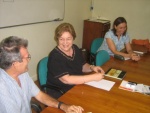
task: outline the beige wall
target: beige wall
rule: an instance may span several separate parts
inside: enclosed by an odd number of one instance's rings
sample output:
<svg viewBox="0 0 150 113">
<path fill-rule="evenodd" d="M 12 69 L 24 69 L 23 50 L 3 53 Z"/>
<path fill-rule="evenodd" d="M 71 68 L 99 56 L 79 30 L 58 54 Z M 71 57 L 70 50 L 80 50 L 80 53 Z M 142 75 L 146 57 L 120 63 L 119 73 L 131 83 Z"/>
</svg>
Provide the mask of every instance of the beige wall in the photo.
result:
<svg viewBox="0 0 150 113">
<path fill-rule="evenodd" d="M 150 18 L 150 0 L 94 0 L 94 4 L 93 17 L 99 17 L 97 16 L 105 17 L 111 20 L 111 23 L 113 23 L 114 19 L 115 19 L 120 16 L 121 16 L 125 17 L 128 23 L 128 32 L 130 36 L 130 38 L 141 38 L 145 39 L 146 38 L 150 39 L 150 22 L 149 24 Z"/>
<path fill-rule="evenodd" d="M 91 0 L 65 0 L 65 16 L 64 21 L 57 22 L 53 22 L 37 24 L 23 26 L 15 27 L 10 28 L 0 29 L 0 40 L 1 40 L 6 37 L 13 35 L 25 38 L 29 40 L 29 51 L 32 56 L 32 58 L 29 64 L 29 73 L 31 77 L 35 80 L 37 79 L 37 75 L 36 71 L 38 62 L 42 57 L 47 56 L 52 49 L 56 46 L 56 44 L 53 38 L 54 36 L 54 31 L 56 27 L 57 26 L 61 23 L 63 22 L 67 22 L 71 23 L 74 27 L 76 31 L 77 35 L 75 42 L 79 47 L 82 47 L 83 24 L 83 20 L 88 18 L 91 17 L 91 13 L 89 9 L 90 8 Z M 96 17 L 98 16 L 102 16 L 107 18 L 111 20 L 112 22 L 116 17 L 120 16 L 124 16 L 127 19 L 128 23 L 128 31 L 131 37 L 132 38 L 136 37 L 137 38 L 149 38 L 150 40 L 150 31 L 149 33 L 150 27 L 149 21 L 150 19 L 150 1 L 148 0 L 94 0 L 94 9 L 92 15 Z"/>
<path fill-rule="evenodd" d="M 61 23 L 64 22 L 68 22 L 72 24 L 73 24 L 77 34 L 77 38 L 76 38 L 75 42 L 80 48 L 82 45 L 83 20 L 86 18 L 89 18 L 90 13 L 89 9 L 90 5 L 90 0 L 65 0 L 65 16 L 64 21 L 57 22 L 53 22 L 37 24 L 23 26 L 0 29 L 0 41 L 4 38 L 12 35 L 22 37 L 28 39 L 29 43 L 29 51 L 32 57 L 30 62 L 29 65 L 29 73 L 31 77 L 35 80 L 37 79 L 37 72 L 36 74 L 37 65 L 39 61 L 42 57 L 47 56 L 52 49 L 56 46 L 56 44 L 53 38 L 54 36 L 54 31 L 57 26 Z"/>
</svg>

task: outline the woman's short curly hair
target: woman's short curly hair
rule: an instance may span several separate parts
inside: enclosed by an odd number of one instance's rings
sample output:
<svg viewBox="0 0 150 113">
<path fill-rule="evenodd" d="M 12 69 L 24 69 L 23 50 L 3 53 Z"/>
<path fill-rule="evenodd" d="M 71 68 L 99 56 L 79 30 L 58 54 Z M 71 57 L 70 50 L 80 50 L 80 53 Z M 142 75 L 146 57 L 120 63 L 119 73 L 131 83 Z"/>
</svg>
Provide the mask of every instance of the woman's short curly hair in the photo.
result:
<svg viewBox="0 0 150 113">
<path fill-rule="evenodd" d="M 58 40 L 64 32 L 69 32 L 73 37 L 74 40 L 76 37 L 76 33 L 73 26 L 69 23 L 64 23 L 60 24 L 56 29 L 55 32 L 55 36 L 54 37 L 57 42 Z"/>
</svg>

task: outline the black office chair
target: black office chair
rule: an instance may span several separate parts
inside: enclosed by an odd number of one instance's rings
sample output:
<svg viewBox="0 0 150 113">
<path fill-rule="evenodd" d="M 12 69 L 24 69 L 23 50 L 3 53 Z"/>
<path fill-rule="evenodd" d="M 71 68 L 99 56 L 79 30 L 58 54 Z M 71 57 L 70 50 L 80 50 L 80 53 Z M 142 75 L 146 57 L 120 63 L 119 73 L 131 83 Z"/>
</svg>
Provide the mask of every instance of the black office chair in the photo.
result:
<svg viewBox="0 0 150 113">
<path fill-rule="evenodd" d="M 32 101 L 31 102 L 31 107 L 36 113 L 40 113 L 42 110 L 41 106 L 39 106 L 41 105 L 36 102 Z"/>
</svg>

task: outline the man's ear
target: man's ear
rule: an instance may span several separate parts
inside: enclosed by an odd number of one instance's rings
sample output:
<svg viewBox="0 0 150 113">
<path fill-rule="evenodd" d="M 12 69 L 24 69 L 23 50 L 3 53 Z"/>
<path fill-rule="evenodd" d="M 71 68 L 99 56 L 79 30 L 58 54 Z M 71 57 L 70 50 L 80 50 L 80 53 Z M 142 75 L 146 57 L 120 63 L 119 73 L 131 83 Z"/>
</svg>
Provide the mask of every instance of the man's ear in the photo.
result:
<svg viewBox="0 0 150 113">
<path fill-rule="evenodd" d="M 12 65 L 15 69 L 19 64 L 21 62 L 13 62 Z"/>
</svg>

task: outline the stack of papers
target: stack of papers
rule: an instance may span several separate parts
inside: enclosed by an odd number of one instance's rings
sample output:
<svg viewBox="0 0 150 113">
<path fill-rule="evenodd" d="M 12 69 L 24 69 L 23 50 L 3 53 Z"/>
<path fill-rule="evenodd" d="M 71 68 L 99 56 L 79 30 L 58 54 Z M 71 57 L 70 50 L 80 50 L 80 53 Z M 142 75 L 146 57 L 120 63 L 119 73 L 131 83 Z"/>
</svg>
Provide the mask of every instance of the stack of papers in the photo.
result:
<svg viewBox="0 0 150 113">
<path fill-rule="evenodd" d="M 120 85 L 119 88 L 125 90 L 134 92 L 135 90 L 135 86 L 136 88 L 137 83 L 123 80 Z"/>
<path fill-rule="evenodd" d="M 135 82 L 127 81 L 123 80 L 119 87 L 121 89 L 129 91 L 142 93 L 145 94 L 150 95 L 150 86 L 142 84 L 138 84 Z"/>
<path fill-rule="evenodd" d="M 136 88 L 135 89 L 136 92 L 139 92 L 145 94 L 150 95 L 150 86 L 142 84 L 137 84 Z"/>
</svg>

